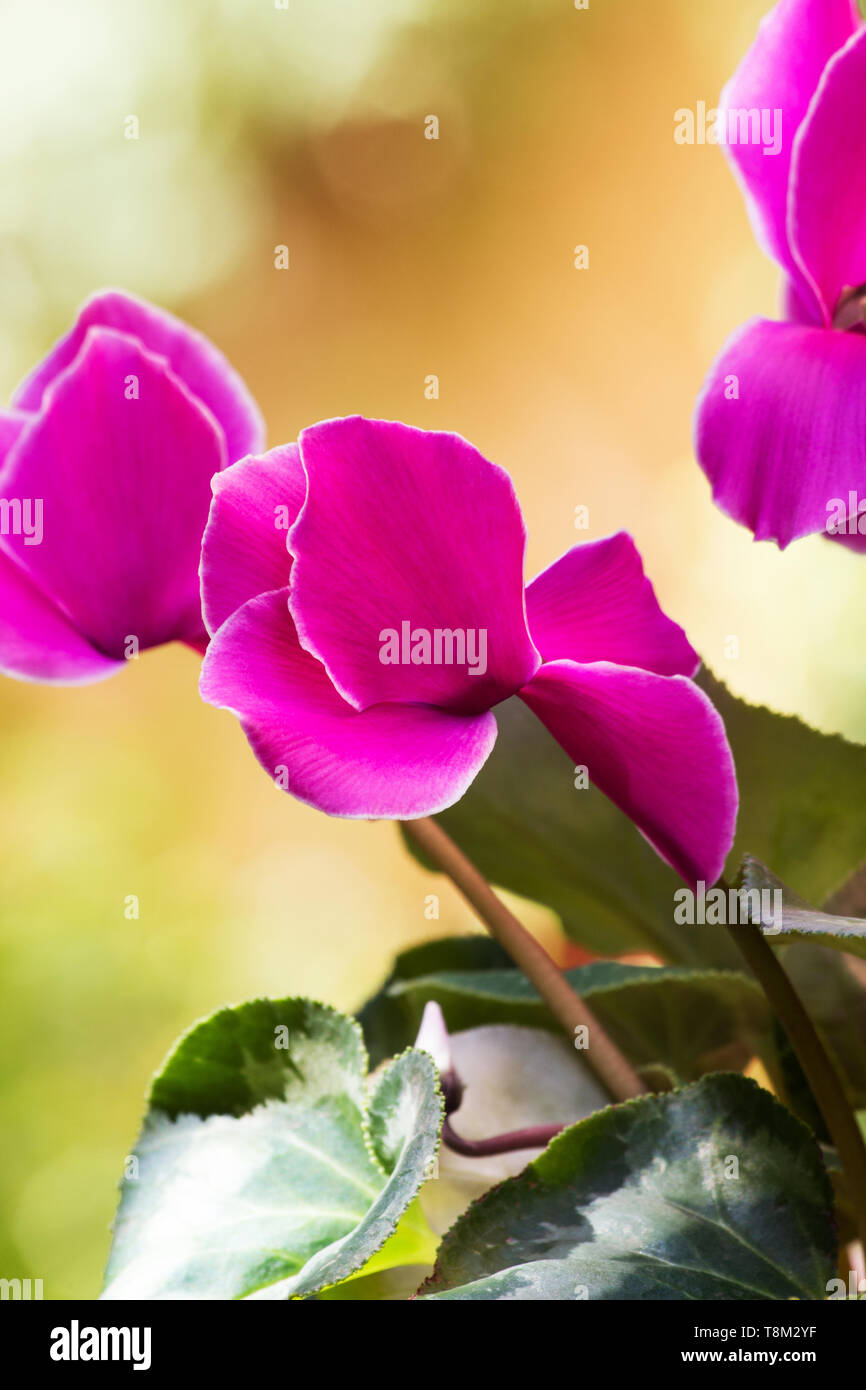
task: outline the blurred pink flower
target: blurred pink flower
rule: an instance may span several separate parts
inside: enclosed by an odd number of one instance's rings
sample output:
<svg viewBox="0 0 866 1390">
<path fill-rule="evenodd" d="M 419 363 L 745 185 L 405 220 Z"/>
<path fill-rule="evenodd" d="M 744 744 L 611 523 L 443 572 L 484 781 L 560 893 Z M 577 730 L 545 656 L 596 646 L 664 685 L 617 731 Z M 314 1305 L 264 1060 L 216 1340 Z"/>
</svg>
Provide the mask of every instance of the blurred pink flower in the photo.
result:
<svg viewBox="0 0 866 1390">
<path fill-rule="evenodd" d="M 207 518 L 211 477 L 240 456 L 263 447 L 263 426 L 256 406 L 238 375 L 208 340 L 169 314 L 120 292 L 109 290 L 86 302 L 73 328 L 18 388 L 10 411 L 0 413 L 0 671 L 19 678 L 72 684 L 100 679 L 119 669 L 129 654 L 176 639 L 203 650 L 208 638 L 201 615 L 198 579 L 201 539 Z"/>
<path fill-rule="evenodd" d="M 866 33 L 854 0 L 782 0 L 762 22 L 754 44 L 722 95 L 718 131 L 744 192 L 757 239 L 784 272 L 784 322 L 752 319 L 732 335 L 708 374 L 696 411 L 696 451 L 719 506 L 761 539 L 775 539 L 782 548 L 796 538 L 824 530 L 857 549 L 866 548 L 866 535 L 857 531 L 858 510 L 862 500 L 866 533 L 866 100 Z M 782 115 L 781 152 L 773 153 L 756 135 L 764 114 Z"/>
</svg>

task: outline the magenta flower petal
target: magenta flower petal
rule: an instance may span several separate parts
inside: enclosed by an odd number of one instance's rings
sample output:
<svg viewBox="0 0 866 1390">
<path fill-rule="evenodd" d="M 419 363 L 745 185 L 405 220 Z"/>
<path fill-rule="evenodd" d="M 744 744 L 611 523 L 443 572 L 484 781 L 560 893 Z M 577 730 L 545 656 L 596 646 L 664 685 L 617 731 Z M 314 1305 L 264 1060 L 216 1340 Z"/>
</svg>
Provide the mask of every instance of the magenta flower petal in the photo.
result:
<svg viewBox="0 0 866 1390">
<path fill-rule="evenodd" d="M 731 336 L 709 373 L 697 405 L 695 427 L 697 456 L 711 483 L 715 502 L 732 517 L 752 529 L 757 539 L 774 539 L 783 547 L 796 538 L 825 529 L 833 499 L 843 499 L 866 483 L 866 337 L 856 333 L 829 332 L 799 325 L 753 320 Z"/>
<path fill-rule="evenodd" d="M 273 513 L 298 459 L 291 449 L 242 463 L 217 483 L 202 569 L 207 606 L 216 627 L 202 666 L 201 696 L 238 716 L 257 758 L 277 784 L 326 813 L 343 816 L 412 818 L 446 809 L 466 791 L 490 752 L 497 731 L 493 713 L 481 703 L 518 693 L 671 863 L 687 876 L 716 876 L 732 837 L 737 792 L 721 719 L 689 679 L 698 662 L 682 631 L 662 614 L 631 539 L 625 533 L 576 549 L 533 581 L 525 607 L 520 574 L 526 535 L 508 477 L 459 438 L 355 418 L 312 427 L 299 440 L 307 493 L 288 539 L 293 562 L 289 584 L 273 589 L 285 559 L 273 545 Z M 416 659 L 416 640 L 442 630 L 491 634 L 492 667 L 475 677 L 443 662 Z M 378 661 L 388 629 L 398 648 L 409 638 L 407 671 L 399 660 Z M 526 628 L 528 611 L 539 647 L 550 660 L 544 666 Z M 235 608 L 242 594 L 258 586 L 266 590 Z"/>
<path fill-rule="evenodd" d="M 103 656 L 84 638 L 53 603 L 38 588 L 11 557 L 0 548 L 0 671 L 14 678 L 68 684 L 98 680 L 114 673 L 123 664 Z"/>
<path fill-rule="evenodd" d="M 275 448 L 262 456 L 246 458 L 214 476 L 212 483 L 213 499 L 202 545 L 201 575 L 203 612 L 211 634 L 241 605 L 259 594 L 284 587 L 289 581 L 293 560 L 287 549 L 288 528 L 294 523 L 304 501 L 306 482 L 297 445 L 291 444 Z"/>
<path fill-rule="evenodd" d="M 202 534 L 207 520 L 211 476 L 226 464 L 224 437 L 210 414 L 175 376 L 163 359 L 143 350 L 135 341 L 108 329 L 92 329 L 77 360 L 50 386 L 42 412 L 26 427 L 8 456 L 2 477 L 6 495 L 43 500 L 43 536 L 40 544 L 28 545 L 23 535 L 8 535 L 3 543 L 46 596 L 54 600 L 81 635 L 106 657 L 121 659 L 131 635 L 142 649 L 174 639 L 196 642 L 203 634 L 197 574 Z"/>
<path fill-rule="evenodd" d="M 526 588 L 527 621 L 532 639 L 544 662 L 563 658 L 581 662 L 607 661 L 666 674 L 693 675 L 701 662 L 682 629 L 662 612 L 633 540 L 627 533 L 621 532 L 610 537 L 576 546 L 536 577 Z"/>
<path fill-rule="evenodd" d="M 863 196 L 863 172 L 866 165 L 866 28 L 862 29 L 828 64 L 814 102 L 796 140 L 792 170 L 792 192 L 789 221 L 790 239 L 795 255 L 823 305 L 829 323 L 843 291 L 866 283 L 866 201 Z"/>
<path fill-rule="evenodd" d="M 490 706 L 526 684 L 539 662 L 527 632 L 523 596 L 524 525 L 510 478 L 459 436 L 355 417 L 322 423 L 303 432 L 299 442 L 308 481 L 307 499 L 289 539 L 294 557 L 291 606 L 302 645 L 322 661 L 341 695 L 360 709 L 384 701 L 431 704 L 471 713 Z M 428 635 L 430 654 L 436 633 L 462 634 L 464 646 L 485 644 L 484 660 L 473 663 L 479 674 L 469 675 L 470 662 L 406 662 L 412 633 L 423 634 L 416 653 L 424 657 L 423 633 Z M 394 662 L 382 661 L 384 643 L 395 653 L 389 634 L 396 634 L 400 649 Z M 449 638 L 440 642 L 440 654 L 460 654 Z"/>
<path fill-rule="evenodd" d="M 816 298 L 814 290 L 801 279 L 796 281 L 786 276 L 783 282 L 780 298 L 780 310 L 783 318 L 791 322 L 816 327 L 827 327 L 823 304 Z"/>
<path fill-rule="evenodd" d="M 420 706 L 382 705 L 359 712 L 340 698 L 320 662 L 300 647 L 288 607 L 288 588 L 250 600 L 219 628 L 204 659 L 200 686 L 203 699 L 237 714 L 258 760 L 275 781 L 298 798 L 332 815 L 369 818 L 390 817 L 407 819 L 434 813 L 459 800 L 489 755 L 497 733 L 493 714 L 461 715 Z"/>
<path fill-rule="evenodd" d="M 213 414 L 225 434 L 228 460 L 233 462 L 247 454 L 261 452 L 264 446 L 264 427 L 261 414 L 241 377 L 207 338 L 167 312 L 120 291 L 105 291 L 94 296 L 83 305 L 73 328 L 57 342 L 47 356 L 18 387 L 13 404 L 24 410 L 39 410 L 47 387 L 77 356 L 91 327 L 105 327 L 136 338 L 145 349 L 167 360 L 173 371 Z"/>
<path fill-rule="evenodd" d="M 788 187 L 795 136 L 804 119 L 827 63 L 858 29 L 860 21 L 854 0 L 781 0 L 762 22 L 753 45 L 722 94 L 720 110 L 727 130 L 730 111 L 781 112 L 782 147 L 778 154 L 765 154 L 763 142 L 726 143 L 725 149 L 742 184 L 756 236 L 766 252 L 798 281 L 802 278 L 788 241 L 787 218 Z"/>
<path fill-rule="evenodd" d="M 859 527 L 862 522 L 862 518 L 856 517 L 853 522 L 849 521 L 851 528 L 851 533 L 829 534 L 828 539 L 838 543 L 858 554 L 866 554 L 866 534 L 860 534 Z"/>
<path fill-rule="evenodd" d="M 703 692 L 683 676 L 666 677 L 604 662 L 581 666 L 567 660 L 544 664 L 520 695 L 576 763 L 587 768 L 589 780 L 633 820 L 658 853 L 688 882 L 716 882 L 733 841 L 737 804 L 735 773 L 722 720 Z"/>
</svg>

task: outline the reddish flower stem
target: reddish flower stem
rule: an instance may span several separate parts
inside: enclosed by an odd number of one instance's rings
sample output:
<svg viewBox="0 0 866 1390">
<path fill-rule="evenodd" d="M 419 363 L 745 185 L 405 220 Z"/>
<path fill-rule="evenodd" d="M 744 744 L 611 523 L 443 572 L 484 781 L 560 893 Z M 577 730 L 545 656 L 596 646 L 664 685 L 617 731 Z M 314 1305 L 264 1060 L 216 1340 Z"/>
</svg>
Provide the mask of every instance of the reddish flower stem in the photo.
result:
<svg viewBox="0 0 866 1390">
<path fill-rule="evenodd" d="M 480 872 L 434 819 L 423 818 L 402 823 L 406 834 L 430 861 L 450 877 L 493 937 L 503 947 L 517 967 L 526 975 L 573 1043 L 577 1028 L 587 1028 L 589 1044 L 582 1056 L 615 1101 L 628 1100 L 648 1092 L 647 1087 L 545 950 L 500 900 Z"/>
<path fill-rule="evenodd" d="M 449 1117 L 443 1123 L 442 1142 L 453 1151 L 467 1157 L 483 1157 L 532 1148 L 543 1148 L 564 1129 L 564 1125 L 552 1125 L 531 1127 L 508 1132 L 481 1140 L 468 1140 L 455 1133 Z"/>
</svg>

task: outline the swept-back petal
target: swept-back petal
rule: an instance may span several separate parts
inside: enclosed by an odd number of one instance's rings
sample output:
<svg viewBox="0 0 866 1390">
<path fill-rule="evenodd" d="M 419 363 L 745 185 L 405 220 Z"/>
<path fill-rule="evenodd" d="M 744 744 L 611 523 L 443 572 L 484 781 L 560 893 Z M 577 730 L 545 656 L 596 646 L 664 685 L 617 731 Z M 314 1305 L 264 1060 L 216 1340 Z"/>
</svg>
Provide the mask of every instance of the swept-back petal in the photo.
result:
<svg viewBox="0 0 866 1390">
<path fill-rule="evenodd" d="M 829 323 L 843 291 L 866 284 L 866 201 L 863 197 L 863 172 L 866 165 L 866 27 L 861 30 L 827 65 L 812 105 L 796 139 L 792 166 L 788 229 L 791 245 L 801 269 L 821 302 Z"/>
<path fill-rule="evenodd" d="M 712 884 L 719 877 L 733 840 L 738 799 L 734 768 L 722 720 L 703 692 L 683 676 L 666 677 L 605 662 L 582 665 L 565 660 L 544 664 L 520 694 L 578 766 L 586 766 L 590 781 L 630 817 L 664 860 L 692 885 L 700 879 Z"/>
<path fill-rule="evenodd" d="M 258 760 L 273 779 L 293 795 L 329 814 L 357 818 L 413 818 L 446 809 L 464 793 L 491 751 L 497 733 L 493 714 L 461 715 L 422 706 L 385 704 L 360 712 L 345 702 L 333 687 L 322 664 L 300 646 L 288 607 L 288 588 L 251 599 L 217 630 L 204 660 L 200 688 L 204 700 L 236 713 Z"/>
<path fill-rule="evenodd" d="M 470 712 L 487 708 L 523 686 L 539 663 L 527 631 L 523 595 L 524 524 L 509 476 L 457 435 L 419 430 L 405 425 L 355 417 L 321 423 L 303 432 L 299 441 L 308 483 L 307 498 L 288 541 L 295 560 L 292 578 L 292 610 L 302 644 L 323 662 L 340 694 L 359 709 L 384 701 L 425 703 Z"/>
<path fill-rule="evenodd" d="M 21 566 L 68 616 L 75 628 L 106 656 L 121 659 L 131 636 L 142 649 L 174 639 L 196 642 L 204 633 L 197 578 L 201 541 L 208 514 L 211 476 L 225 465 L 225 439 L 212 417 L 160 358 L 142 349 L 136 341 L 107 329 L 90 331 L 79 357 L 51 386 L 42 412 L 26 427 L 8 456 L 3 476 L 5 494 L 42 502 L 42 539 L 31 545 L 23 534 L 6 536 L 4 543 Z"/>
<path fill-rule="evenodd" d="M 744 190 L 754 231 L 763 249 L 798 281 L 802 278 L 788 241 L 787 202 L 794 141 L 828 62 L 856 31 L 860 23 L 854 0 L 782 0 L 761 22 L 755 41 L 721 95 L 720 118 L 727 133 L 732 126 L 737 135 L 748 135 L 742 142 L 726 141 L 725 149 Z M 771 140 L 753 138 L 755 114 L 766 123 Z M 781 134 L 781 148 L 775 153 L 764 152 L 773 149 L 772 133 Z"/>
<path fill-rule="evenodd" d="M 0 669 L 5 675 L 25 680 L 63 684 L 76 684 L 100 680 L 118 671 L 124 662 L 111 660 L 95 650 L 61 612 L 20 568 L 16 561 L 0 548 Z"/>
<path fill-rule="evenodd" d="M 215 475 L 212 481 L 213 498 L 202 545 L 201 584 L 203 611 L 208 630 L 212 633 L 238 608 L 252 597 L 287 585 L 293 562 L 287 547 L 288 528 L 295 522 L 305 497 L 306 481 L 297 444 L 288 444 L 274 448 L 264 455 L 244 459 Z"/>
<path fill-rule="evenodd" d="M 39 410 L 48 385 L 76 359 L 90 329 L 97 327 L 113 329 L 137 339 L 143 347 L 167 360 L 173 371 L 210 410 L 225 434 L 228 462 L 261 450 L 264 446 L 264 425 L 259 409 L 241 377 L 208 338 L 168 312 L 117 289 L 96 294 L 83 304 L 73 328 L 56 343 L 43 361 L 25 379 L 15 393 L 14 404 L 22 409 Z"/>
<path fill-rule="evenodd" d="M 701 662 L 682 629 L 662 612 L 633 540 L 626 532 L 574 547 L 534 579 L 526 589 L 527 620 L 532 639 L 544 662 L 564 658 L 580 662 L 608 661 L 667 674 L 693 675 Z"/>
<path fill-rule="evenodd" d="M 798 537 L 824 530 L 835 498 L 847 499 L 849 491 L 866 489 L 866 336 L 753 319 L 732 335 L 710 370 L 695 411 L 695 444 L 697 457 L 712 486 L 714 500 L 729 515 L 751 529 L 757 539 L 774 539 L 783 547 Z"/>
</svg>

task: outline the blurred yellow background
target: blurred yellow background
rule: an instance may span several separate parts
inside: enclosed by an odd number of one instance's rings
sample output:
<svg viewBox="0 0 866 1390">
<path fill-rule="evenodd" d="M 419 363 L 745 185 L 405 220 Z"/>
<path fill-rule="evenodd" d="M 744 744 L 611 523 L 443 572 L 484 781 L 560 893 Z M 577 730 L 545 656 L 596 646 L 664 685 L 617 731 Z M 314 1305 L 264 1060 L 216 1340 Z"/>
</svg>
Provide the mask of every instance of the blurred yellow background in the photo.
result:
<svg viewBox="0 0 866 1390">
<path fill-rule="evenodd" d="M 4 401 L 93 290 L 112 283 L 164 304 L 208 333 L 246 377 L 277 444 L 318 418 L 357 412 L 459 431 L 513 474 L 530 530 L 530 574 L 578 540 L 624 527 L 634 533 L 661 598 L 714 669 L 738 692 L 866 740 L 866 568 L 859 558 L 816 538 L 779 555 L 715 512 L 690 448 L 690 413 L 705 370 L 727 334 L 748 315 L 775 312 L 776 272 L 755 247 L 738 191 L 718 148 L 673 142 L 675 110 L 712 104 L 751 39 L 766 0 L 591 0 L 587 11 L 563 0 L 272 0 L 48 0 L 6 0 L 0 12 L 0 385 Z M 199 702 L 196 657 L 175 647 L 150 653 L 109 683 L 69 690 L 0 681 L 1 1008 L 0 1013 L 0 1275 L 43 1278 L 46 1298 L 97 1295 L 122 1163 L 134 1140 L 148 1078 L 180 1030 L 223 1003 L 259 994 L 307 993 L 350 1008 L 376 986 L 395 950 L 430 933 L 470 929 L 471 916 L 442 884 L 439 922 L 423 917 L 431 880 L 409 861 L 392 826 L 333 822 L 277 792 L 255 762 L 234 719 Z M 575 532 L 575 507 L 589 506 L 590 532 Z M 289 247 L 290 270 L 274 269 L 274 247 Z M 123 916 L 129 894 L 140 897 L 140 920 Z M 573 268 L 578 244 L 589 247 L 589 270 Z M 427 116 L 439 117 L 439 140 L 424 138 Z M 439 400 L 424 398 L 429 375 L 439 377 Z M 139 139 L 125 139 L 128 116 L 138 116 Z"/>
</svg>

